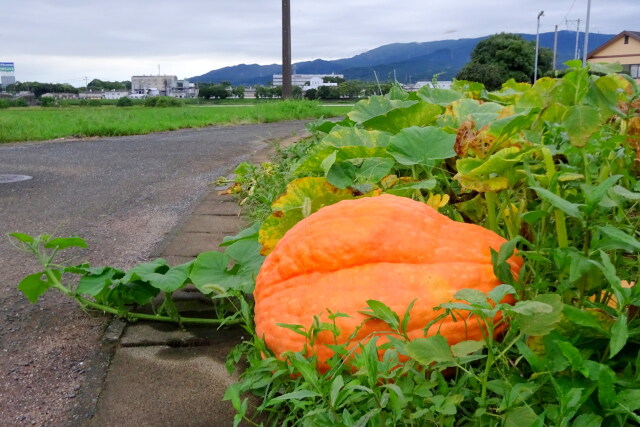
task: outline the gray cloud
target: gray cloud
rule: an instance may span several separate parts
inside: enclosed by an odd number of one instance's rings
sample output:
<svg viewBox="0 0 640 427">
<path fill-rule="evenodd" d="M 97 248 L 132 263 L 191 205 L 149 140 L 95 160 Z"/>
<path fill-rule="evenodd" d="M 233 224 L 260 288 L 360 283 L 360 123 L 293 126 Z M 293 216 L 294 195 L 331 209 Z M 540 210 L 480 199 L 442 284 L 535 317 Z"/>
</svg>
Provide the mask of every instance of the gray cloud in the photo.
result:
<svg viewBox="0 0 640 427">
<path fill-rule="evenodd" d="M 156 74 L 158 63 L 163 71 L 185 77 L 201 74 L 213 69 L 240 63 L 275 63 L 280 61 L 280 2 L 252 0 L 225 1 L 217 0 L 184 0 L 180 2 L 161 0 L 109 0 L 100 2 L 88 0 L 23 0 L 19 2 L 6 2 L 3 6 L 3 23 L 0 27 L 0 61 L 16 62 L 16 77 L 20 80 L 74 82 L 85 77 L 107 80 L 124 80 L 135 74 Z M 502 32 L 535 33 L 537 12 L 546 11 L 540 22 L 540 32 L 553 31 L 556 23 L 560 29 L 575 29 L 575 23 L 565 23 L 565 17 L 571 20 L 586 19 L 586 0 L 566 0 L 512 0 L 433 2 L 414 0 L 399 2 L 384 0 L 323 1 L 291 0 L 293 61 L 321 58 L 330 59 L 348 57 L 388 43 L 476 37 Z M 635 26 L 640 12 L 638 0 L 593 0 L 590 29 L 595 32 L 615 34 L 625 30 L 640 30 Z"/>
</svg>

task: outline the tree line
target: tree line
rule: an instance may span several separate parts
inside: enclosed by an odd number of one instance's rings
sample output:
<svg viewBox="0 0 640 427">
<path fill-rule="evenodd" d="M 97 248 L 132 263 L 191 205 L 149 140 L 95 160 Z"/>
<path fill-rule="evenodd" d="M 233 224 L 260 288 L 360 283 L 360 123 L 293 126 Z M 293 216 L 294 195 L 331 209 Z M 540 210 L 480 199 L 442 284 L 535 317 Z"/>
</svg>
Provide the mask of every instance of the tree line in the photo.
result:
<svg viewBox="0 0 640 427">
<path fill-rule="evenodd" d="M 84 91 L 100 91 L 123 90 L 131 90 L 131 81 L 104 81 L 97 79 L 93 79 L 84 87 L 77 88 L 67 83 L 55 83 L 27 82 L 17 82 L 6 87 L 5 89 L 8 93 L 31 92 L 38 98 L 47 93 L 70 93 L 77 94 Z"/>
</svg>

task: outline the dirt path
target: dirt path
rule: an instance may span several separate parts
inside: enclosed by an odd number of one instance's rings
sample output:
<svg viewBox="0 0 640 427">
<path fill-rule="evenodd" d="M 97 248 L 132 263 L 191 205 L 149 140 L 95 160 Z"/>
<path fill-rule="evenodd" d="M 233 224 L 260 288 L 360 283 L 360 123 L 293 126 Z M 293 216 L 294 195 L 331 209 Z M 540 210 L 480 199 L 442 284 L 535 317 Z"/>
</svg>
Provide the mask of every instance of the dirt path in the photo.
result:
<svg viewBox="0 0 640 427">
<path fill-rule="evenodd" d="M 195 129 L 140 136 L 0 145 L 0 174 L 19 174 L 33 176 L 30 180 L 0 185 L 0 375 L 0 425 L 73 425 L 75 415 L 92 402 L 78 396 L 92 396 L 83 389 L 88 376 L 101 375 L 99 364 L 109 362 L 100 341 L 108 318 L 88 316 L 70 302 L 56 294 L 46 294 L 37 305 L 31 305 L 15 288 L 21 277 L 39 271 L 35 261 L 12 248 L 6 234 L 17 231 L 30 234 L 49 233 L 64 236 L 75 234 L 87 239 L 89 249 L 70 253 L 70 263 L 89 262 L 93 265 L 110 265 L 126 268 L 153 257 L 171 231 L 186 215 L 216 177 L 228 174 L 235 165 L 264 147 L 266 140 L 288 137 L 303 130 L 305 121 L 269 124 Z"/>
</svg>

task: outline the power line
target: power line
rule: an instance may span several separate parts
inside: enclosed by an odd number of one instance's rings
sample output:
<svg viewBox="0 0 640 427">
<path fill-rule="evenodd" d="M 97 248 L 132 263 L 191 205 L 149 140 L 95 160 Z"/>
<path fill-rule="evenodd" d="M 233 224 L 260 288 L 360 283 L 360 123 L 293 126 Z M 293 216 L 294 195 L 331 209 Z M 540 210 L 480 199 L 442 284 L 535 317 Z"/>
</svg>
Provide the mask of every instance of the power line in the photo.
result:
<svg viewBox="0 0 640 427">
<path fill-rule="evenodd" d="M 566 21 L 569 14 L 573 8 L 576 2 L 576 0 L 573 0 L 573 1 L 567 12 L 564 17 L 561 21 Z"/>
</svg>

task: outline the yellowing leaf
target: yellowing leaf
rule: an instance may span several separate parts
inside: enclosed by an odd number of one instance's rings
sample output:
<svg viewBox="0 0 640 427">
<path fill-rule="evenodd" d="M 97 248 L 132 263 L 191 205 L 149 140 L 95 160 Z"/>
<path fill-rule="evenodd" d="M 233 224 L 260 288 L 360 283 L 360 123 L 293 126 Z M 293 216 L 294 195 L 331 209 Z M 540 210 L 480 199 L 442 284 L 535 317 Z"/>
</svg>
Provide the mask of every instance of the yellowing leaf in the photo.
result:
<svg viewBox="0 0 640 427">
<path fill-rule="evenodd" d="M 356 198 L 352 191 L 347 189 L 340 189 L 332 185 L 324 177 L 308 177 L 295 180 L 288 184 L 285 193 L 272 204 L 272 213 L 263 223 L 259 231 L 259 241 L 262 245 L 261 254 L 266 255 L 270 253 L 278 242 L 290 228 L 305 217 L 325 206 L 333 204 L 343 200 Z"/>
</svg>

